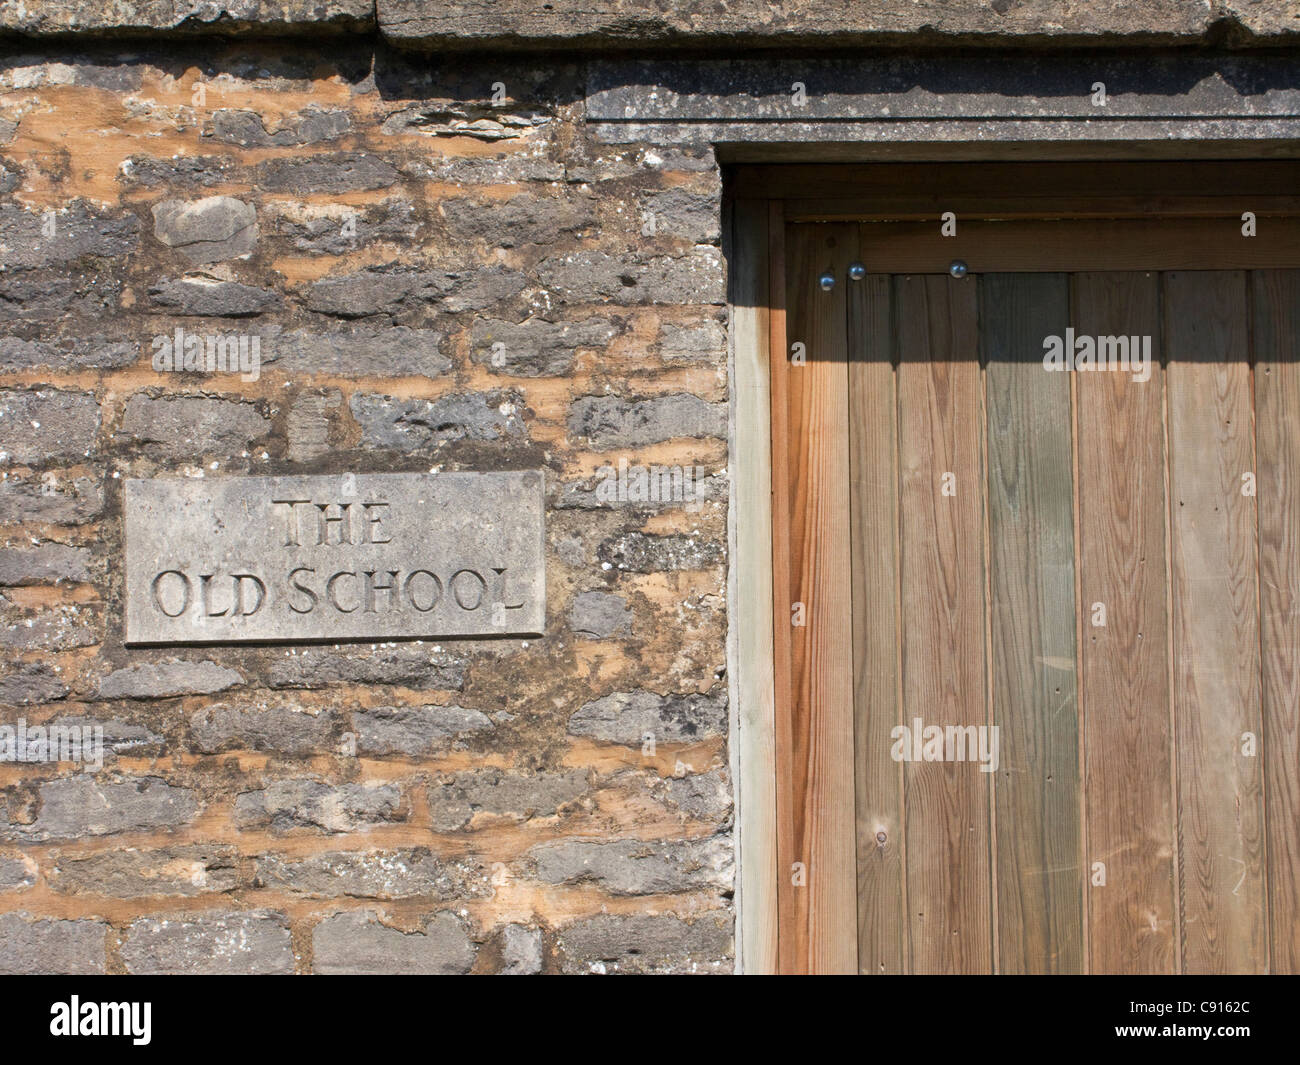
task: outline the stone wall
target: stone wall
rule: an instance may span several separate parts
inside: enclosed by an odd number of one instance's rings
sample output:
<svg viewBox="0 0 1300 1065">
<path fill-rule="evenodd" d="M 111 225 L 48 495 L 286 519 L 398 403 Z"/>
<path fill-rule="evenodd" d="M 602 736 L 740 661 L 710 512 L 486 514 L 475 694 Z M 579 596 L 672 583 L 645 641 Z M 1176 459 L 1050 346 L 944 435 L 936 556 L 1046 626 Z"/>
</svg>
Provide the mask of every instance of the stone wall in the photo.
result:
<svg viewBox="0 0 1300 1065">
<path fill-rule="evenodd" d="M 719 171 L 709 150 L 598 146 L 582 126 L 582 67 L 574 61 L 427 63 L 342 36 L 331 41 L 27 44 L 0 71 L 0 725 L 102 725 L 108 752 L 98 773 L 70 763 L 0 764 L 0 972 L 727 971 L 734 958 L 732 808 L 726 733 L 726 327 Z M 546 473 L 548 625 L 543 639 L 141 649 L 123 646 L 122 483 L 129 477 L 537 469 Z M 155 370 L 154 355 L 181 329 L 186 336 L 256 340 L 262 356 L 258 374 Z M 706 498 L 606 498 L 601 468 L 620 462 L 699 470 Z"/>
</svg>

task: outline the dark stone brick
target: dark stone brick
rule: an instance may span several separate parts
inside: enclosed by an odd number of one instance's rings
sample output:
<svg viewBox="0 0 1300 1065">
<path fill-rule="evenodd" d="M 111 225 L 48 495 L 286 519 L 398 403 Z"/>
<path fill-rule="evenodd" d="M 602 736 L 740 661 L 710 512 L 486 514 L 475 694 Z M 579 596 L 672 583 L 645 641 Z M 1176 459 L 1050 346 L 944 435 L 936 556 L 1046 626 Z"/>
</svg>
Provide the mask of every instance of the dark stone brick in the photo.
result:
<svg viewBox="0 0 1300 1065">
<path fill-rule="evenodd" d="M 102 482 L 99 477 L 55 471 L 48 471 L 42 474 L 0 473 L 0 522 L 7 523 L 26 521 L 60 524 L 77 524 L 97 518 L 103 512 L 104 502 Z"/>
<path fill-rule="evenodd" d="M 312 938 L 314 972 L 326 974 L 459 974 L 468 972 L 474 962 L 475 949 L 462 922 L 451 912 L 443 912 L 427 919 L 419 932 L 407 933 L 380 923 L 376 915 L 365 912 L 350 912 L 327 917 L 315 927 Z"/>
<path fill-rule="evenodd" d="M 727 725 L 727 698 L 725 692 L 710 694 L 661 695 L 650 691 L 638 690 L 611 694 L 584 705 L 570 717 L 568 733 L 601 741 L 640 747 L 645 736 L 651 734 L 659 744 L 689 743 L 725 734 Z"/>
<path fill-rule="evenodd" d="M 255 167 L 255 186 L 271 191 L 296 193 L 301 195 L 375 190 L 390 187 L 399 180 L 400 174 L 393 166 L 376 156 L 361 152 L 344 152 L 330 155 L 312 155 L 295 158 L 270 160 Z"/>
<path fill-rule="evenodd" d="M 266 829 L 275 833 L 283 833 L 302 828 L 334 833 L 355 831 L 366 826 L 405 820 L 407 815 L 403 807 L 401 789 L 394 784 L 352 784 L 332 785 L 309 779 L 291 779 L 272 782 L 263 789 L 241 793 L 235 802 L 235 821 L 243 829 Z"/>
<path fill-rule="evenodd" d="M 210 661 L 170 661 L 158 663 L 140 663 L 117 670 L 102 679 L 98 686 L 98 696 L 102 699 L 134 699 L 167 698 L 184 695 L 212 694 L 243 683 L 244 679 L 238 672 Z"/>
<path fill-rule="evenodd" d="M 587 591 L 576 596 L 569 612 L 569 627 L 580 636 L 593 639 L 602 639 L 630 633 L 633 621 L 633 614 L 626 599 L 615 594 L 593 591 Z"/>
<path fill-rule="evenodd" d="M 322 688 L 337 684 L 368 684 L 397 685 L 424 690 L 460 690 L 465 683 L 465 662 L 445 652 L 433 651 L 429 648 L 405 646 L 372 650 L 365 652 L 311 648 L 297 649 L 273 660 L 268 669 L 268 683 L 271 688 Z"/>
<path fill-rule="evenodd" d="M 725 404 L 711 404 L 694 395 L 678 393 L 641 400 L 629 400 L 615 395 L 589 396 L 576 399 L 571 406 L 567 427 L 570 437 L 584 440 L 593 448 L 620 448 L 642 446 L 677 438 L 726 437 L 727 413 Z"/>
<path fill-rule="evenodd" d="M 527 427 L 522 416 L 522 398 L 516 393 L 452 393 L 435 400 L 401 399 L 368 393 L 354 393 L 351 400 L 351 410 L 362 431 L 365 446 L 409 452 L 429 449 L 459 440 L 494 441 L 527 438 Z"/>
<path fill-rule="evenodd" d="M 232 912 L 207 912 L 193 916 L 173 916 L 144 918 L 131 923 L 124 936 L 120 954 L 128 972 L 135 974 L 237 975 L 244 974 L 287 974 L 293 971 L 294 960 L 288 921 L 282 914 L 260 910 Z"/>
<path fill-rule="evenodd" d="M 132 442 L 174 458 L 190 459 L 207 454 L 230 456 L 247 449 L 271 430 L 271 421 L 251 403 L 203 396 L 172 396 L 152 397 L 138 392 L 127 401 L 117 439 Z"/>
<path fill-rule="evenodd" d="M 45 543 L 31 547 L 0 548 L 0 586 L 13 586 L 87 581 L 91 578 L 88 566 L 91 556 L 88 548 L 52 543 Z"/>
<path fill-rule="evenodd" d="M 63 209 L 48 211 L 31 211 L 14 204 L 0 204 L 0 260 L 5 268 L 25 270 L 77 262 L 85 258 L 121 258 L 133 252 L 139 244 L 139 220 L 132 214 L 116 216 L 100 212 L 79 199 Z"/>
<path fill-rule="evenodd" d="M 39 389 L 28 391 L 9 391 L 0 393 L 0 462 L 31 464 L 82 458 L 93 453 L 100 420 L 99 401 L 90 393 Z"/>
<path fill-rule="evenodd" d="M 352 127 L 349 113 L 345 111 L 309 108 L 284 120 L 273 133 L 268 133 L 258 112 L 222 108 L 214 111 L 209 135 L 216 140 L 244 148 L 284 147 L 313 144 L 335 140 L 349 132 Z"/>
<path fill-rule="evenodd" d="M 8 826 L 9 838 L 39 841 L 175 828 L 192 820 L 199 808 L 193 791 L 173 786 L 160 777 L 123 777 L 106 779 L 103 774 L 94 776 L 82 774 L 41 783 L 38 787 L 38 813 L 32 824 Z"/>
<path fill-rule="evenodd" d="M 635 532 L 601 542 L 597 550 L 598 559 L 621 571 L 639 573 L 708 569 L 721 564 L 726 556 L 723 544 L 691 535 L 676 534 L 660 536 Z"/>
<path fill-rule="evenodd" d="M 730 914 L 702 914 L 689 921 L 673 915 L 616 915 L 611 914 L 576 920 L 559 933 L 559 947 L 564 958 L 563 969 L 567 972 L 688 973 L 730 971 L 733 948 L 732 920 Z"/>
<path fill-rule="evenodd" d="M 475 363 L 488 367 L 490 372 L 523 377 L 560 376 L 569 372 L 579 349 L 604 350 L 620 332 L 620 325 L 606 319 L 593 318 L 577 322 L 553 322 L 532 318 L 517 324 L 500 319 L 475 319 L 471 329 L 471 358 Z"/>
<path fill-rule="evenodd" d="M 249 317 L 258 315 L 281 304 L 281 297 L 271 290 L 238 283 L 207 278 L 185 278 L 177 280 L 164 278 L 149 288 L 148 293 L 154 305 L 181 315 L 223 317 Z"/>
<path fill-rule="evenodd" d="M 44 917 L 34 917 L 26 913 L 0 913 L 0 974 L 25 976 L 58 974 L 75 975 L 103 974 L 106 970 L 106 936 L 108 924 L 95 920 L 66 920 Z"/>
</svg>

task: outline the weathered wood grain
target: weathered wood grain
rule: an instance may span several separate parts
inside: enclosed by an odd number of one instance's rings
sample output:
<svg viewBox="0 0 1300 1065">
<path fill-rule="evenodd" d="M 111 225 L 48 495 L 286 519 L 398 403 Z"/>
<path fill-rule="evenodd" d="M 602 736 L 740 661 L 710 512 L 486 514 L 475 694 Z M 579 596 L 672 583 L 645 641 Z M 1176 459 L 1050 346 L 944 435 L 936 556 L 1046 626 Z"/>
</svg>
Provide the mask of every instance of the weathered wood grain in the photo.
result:
<svg viewBox="0 0 1300 1065">
<path fill-rule="evenodd" d="M 906 915 L 903 860 L 902 763 L 891 758 L 891 731 L 900 723 L 898 516 L 898 454 L 896 372 L 892 363 L 891 282 L 887 275 L 870 275 L 849 287 L 850 492 L 852 536 L 852 575 L 859 966 L 862 973 L 891 974 L 906 971 Z"/>
<path fill-rule="evenodd" d="M 1173 641 L 1173 690 L 1178 789 L 1178 855 L 1182 901 L 1183 971 L 1190 973 L 1244 973 L 1264 971 L 1267 956 L 1263 864 L 1263 782 L 1258 749 L 1243 751 L 1244 736 L 1262 736 L 1255 496 L 1243 494 L 1242 475 L 1254 469 L 1246 278 L 1242 272 L 1171 273 L 1162 278 L 1167 370 Z"/>
<path fill-rule="evenodd" d="M 1270 915 L 1270 969 L 1276 973 L 1300 973 L 1300 271 L 1259 271 L 1252 275 L 1258 482 L 1259 544 L 1265 797 L 1267 836 L 1267 885 Z"/>
<path fill-rule="evenodd" d="M 975 286 L 943 276 L 899 276 L 896 280 L 901 487 L 900 491 L 904 721 L 941 726 L 987 725 L 986 706 L 981 389 Z M 906 859 L 912 969 L 924 973 L 967 973 L 992 971 L 989 774 L 981 772 L 977 762 L 920 761 L 905 764 Z M 954 475 L 955 495 L 943 495 L 944 474 Z"/>
<path fill-rule="evenodd" d="M 999 970 L 1011 973 L 1065 973 L 1082 971 L 1081 864 L 1073 493 L 1070 380 L 1067 375 L 1043 370 L 1043 337 L 1063 334 L 1069 318 L 1069 278 L 1058 274 L 1006 274 L 981 277 L 981 341 L 985 363 L 988 422 L 988 493 L 990 544 L 992 718 L 1000 730 L 1000 767 L 995 776 L 999 937 Z"/>
<path fill-rule="evenodd" d="M 779 927 L 783 970 L 852 974 L 857 971 L 853 709 L 851 566 L 848 473 L 848 402 L 846 269 L 856 246 L 855 226 L 788 226 L 786 240 L 786 317 L 782 364 L 773 401 L 785 409 L 774 431 L 784 434 L 779 447 L 787 496 L 781 536 L 774 536 L 774 552 L 785 552 L 783 583 L 778 585 L 776 623 L 789 631 L 789 688 L 778 693 L 779 745 L 784 754 L 778 769 L 779 849 L 783 885 Z M 796 341 L 806 346 L 806 365 L 790 365 L 788 351 Z M 831 268 L 840 281 L 829 293 L 820 288 L 817 277 Z M 804 625 L 792 626 L 791 609 L 801 603 Z M 806 882 L 793 884 L 791 871 L 800 862 Z"/>
<path fill-rule="evenodd" d="M 1077 373 L 1079 509 L 1077 535 L 1080 541 L 1082 609 L 1090 613 L 1081 650 L 1085 754 L 1086 862 L 1105 865 L 1105 885 L 1088 889 L 1091 973 L 1154 973 L 1174 971 L 1175 912 L 1173 874 L 1174 829 L 1169 698 L 1163 373 L 1153 362 L 1150 379 L 1140 383 L 1124 372 L 1081 372 Z M 1159 359 L 1158 283 L 1155 274 L 1082 273 L 1074 276 L 1073 317 L 1078 334 L 1152 336 L 1154 359 Z M 1094 627 L 1090 614 L 1095 603 L 1105 605 L 1106 625 Z"/>
</svg>

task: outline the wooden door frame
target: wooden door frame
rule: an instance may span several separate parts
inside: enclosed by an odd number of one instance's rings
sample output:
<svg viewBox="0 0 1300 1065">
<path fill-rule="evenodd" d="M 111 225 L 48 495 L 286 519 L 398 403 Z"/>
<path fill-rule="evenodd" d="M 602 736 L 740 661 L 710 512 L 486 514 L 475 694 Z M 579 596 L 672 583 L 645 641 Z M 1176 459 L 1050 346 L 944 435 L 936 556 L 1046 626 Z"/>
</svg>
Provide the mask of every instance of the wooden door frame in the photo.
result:
<svg viewBox="0 0 1300 1065">
<path fill-rule="evenodd" d="M 1043 162 L 805 164 L 743 165 L 728 173 L 731 420 L 729 436 L 731 477 L 728 659 L 732 708 L 731 760 L 737 811 L 737 969 L 749 973 L 807 970 L 809 958 L 781 954 L 777 910 L 778 860 L 778 693 L 788 681 L 788 632 L 777 626 L 788 607 L 774 600 L 774 517 L 782 505 L 773 487 L 773 395 L 780 385 L 772 363 L 786 349 L 783 234 L 786 221 L 885 221 L 936 228 L 941 211 L 951 210 L 966 218 L 1065 219 L 1237 219 L 1247 210 L 1286 226 L 1285 241 L 1294 242 L 1300 205 L 1295 161 L 1167 161 L 1168 142 L 1152 142 L 1152 155 L 1161 154 L 1161 163 L 1069 161 L 1070 146 L 1037 145 Z M 928 271 L 934 248 L 897 264 L 897 244 L 872 271 Z M 1225 269 L 1223 247 L 1207 249 L 1207 262 Z M 1177 168 L 1181 183 L 1170 185 L 1170 169 Z M 1179 261 L 1172 265 L 1196 269 L 1196 263 Z M 851 772 L 841 786 L 855 787 Z M 1006 269 L 1006 257 L 990 259 Z M 856 928 L 841 932 L 856 939 Z M 1255 246 L 1251 258 L 1267 249 Z"/>
</svg>

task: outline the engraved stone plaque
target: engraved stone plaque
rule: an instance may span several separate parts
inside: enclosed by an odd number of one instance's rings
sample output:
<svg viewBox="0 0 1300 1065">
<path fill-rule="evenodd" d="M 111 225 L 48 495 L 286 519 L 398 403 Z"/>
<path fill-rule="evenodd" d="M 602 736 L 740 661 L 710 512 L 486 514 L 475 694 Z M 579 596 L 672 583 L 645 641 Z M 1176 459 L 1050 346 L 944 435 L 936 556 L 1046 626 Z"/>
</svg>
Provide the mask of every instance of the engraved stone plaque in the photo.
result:
<svg viewBox="0 0 1300 1065">
<path fill-rule="evenodd" d="M 543 475 L 538 471 L 493 473 L 383 474 L 130 480 L 125 483 L 126 643 L 161 644 L 242 641 L 271 642 L 541 634 L 545 619 Z"/>
</svg>

